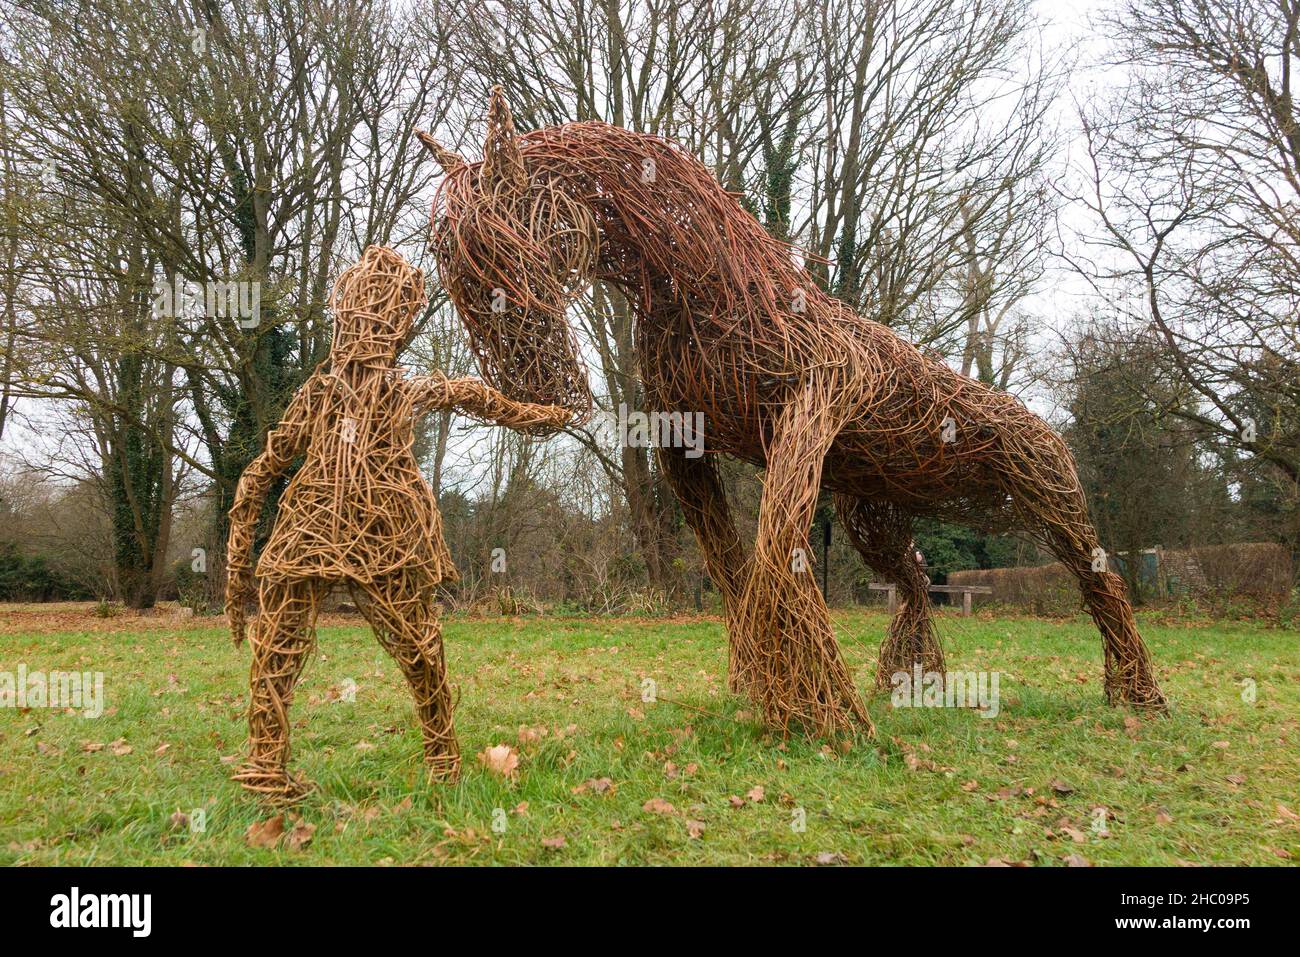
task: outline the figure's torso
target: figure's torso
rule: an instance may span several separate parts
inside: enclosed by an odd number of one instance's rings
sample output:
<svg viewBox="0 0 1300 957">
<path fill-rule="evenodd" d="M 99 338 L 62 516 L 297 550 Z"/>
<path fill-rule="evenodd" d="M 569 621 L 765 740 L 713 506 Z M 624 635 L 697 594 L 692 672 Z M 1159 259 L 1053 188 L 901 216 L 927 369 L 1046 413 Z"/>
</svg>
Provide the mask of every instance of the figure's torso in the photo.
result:
<svg viewBox="0 0 1300 957">
<path fill-rule="evenodd" d="M 303 387 L 312 389 L 309 439 L 303 463 L 283 494 L 275 527 L 258 563 L 260 574 L 372 581 L 403 571 L 434 582 L 455 576 L 433 492 L 422 476 L 412 450 L 414 427 L 413 401 L 398 372 L 389 374 L 373 372 L 351 379 L 324 373 Z"/>
</svg>

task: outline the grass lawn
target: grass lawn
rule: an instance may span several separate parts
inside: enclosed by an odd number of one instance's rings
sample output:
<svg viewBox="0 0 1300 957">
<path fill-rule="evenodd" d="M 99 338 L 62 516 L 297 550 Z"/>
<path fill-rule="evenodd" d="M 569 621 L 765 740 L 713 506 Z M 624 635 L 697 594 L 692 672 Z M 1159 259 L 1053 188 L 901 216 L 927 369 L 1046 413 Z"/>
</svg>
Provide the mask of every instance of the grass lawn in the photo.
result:
<svg viewBox="0 0 1300 957">
<path fill-rule="evenodd" d="M 318 784 L 273 848 L 251 846 L 247 829 L 274 816 L 227 779 L 243 749 L 248 648 L 233 649 L 221 619 L 94 618 L 87 607 L 0 606 L 0 671 L 103 671 L 107 711 L 97 720 L 50 709 L 0 709 L 0 862 L 11 864 L 911 864 L 1287 864 L 1300 858 L 1300 635 L 1247 624 L 1142 625 L 1174 712 L 1168 719 L 1143 719 L 1102 702 L 1099 639 L 1087 621 L 943 617 L 941 627 L 952 670 L 1000 671 L 1000 715 L 991 719 L 969 709 L 894 709 L 886 696 L 868 700 L 880 737 L 841 752 L 819 742 L 772 740 L 725 687 L 725 636 L 719 620 L 510 619 L 446 621 L 451 673 L 461 693 L 456 719 L 465 772 L 455 787 L 425 784 L 410 699 L 394 665 L 356 618 L 326 618 L 293 711 L 294 766 Z M 856 611 L 836 614 L 838 632 L 860 687 L 869 687 L 884 615 Z M 510 779 L 491 771 L 475 755 L 499 743 L 518 749 L 518 767 Z M 644 678 L 657 682 L 658 703 L 641 702 Z M 193 809 L 203 809 L 204 831 L 184 822 Z"/>
</svg>

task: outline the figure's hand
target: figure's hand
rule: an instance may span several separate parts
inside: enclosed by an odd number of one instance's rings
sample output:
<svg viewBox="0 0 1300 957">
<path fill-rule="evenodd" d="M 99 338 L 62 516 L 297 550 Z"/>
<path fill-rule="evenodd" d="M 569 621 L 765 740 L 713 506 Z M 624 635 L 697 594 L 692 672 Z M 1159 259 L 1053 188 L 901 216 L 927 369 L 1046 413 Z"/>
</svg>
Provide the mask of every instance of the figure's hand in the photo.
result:
<svg viewBox="0 0 1300 957">
<path fill-rule="evenodd" d="M 559 406 L 548 405 L 535 407 L 545 416 L 541 424 L 559 429 L 566 425 L 573 416 L 572 410 Z"/>
<path fill-rule="evenodd" d="M 226 595 L 226 611 L 234 644 L 237 648 L 244 642 L 246 619 L 244 608 L 246 602 L 253 592 L 253 575 L 251 569 L 230 568 L 228 572 Z"/>
</svg>

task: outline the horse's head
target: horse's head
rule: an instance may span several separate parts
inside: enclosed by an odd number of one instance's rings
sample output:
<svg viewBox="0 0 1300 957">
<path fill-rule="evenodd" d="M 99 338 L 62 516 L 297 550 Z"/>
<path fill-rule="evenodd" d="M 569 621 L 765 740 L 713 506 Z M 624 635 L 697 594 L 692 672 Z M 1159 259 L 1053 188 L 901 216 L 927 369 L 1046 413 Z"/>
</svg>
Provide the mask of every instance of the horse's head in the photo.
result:
<svg viewBox="0 0 1300 957">
<path fill-rule="evenodd" d="M 414 316 L 426 300 L 422 273 L 393 250 L 382 246 L 373 245 L 366 248 L 360 260 L 342 273 L 336 281 L 330 300 L 335 327 L 330 359 L 336 367 L 352 361 L 395 360 L 410 334 Z"/>
<path fill-rule="evenodd" d="M 565 314 L 570 303 L 589 285 L 595 269 L 599 244 L 594 216 L 560 178 L 526 156 L 499 86 L 491 94 L 483 162 L 472 165 L 422 132 L 418 136 L 447 173 L 435 202 L 431 242 L 442 282 L 463 321 L 484 380 L 516 400 L 560 405 L 585 418 L 593 404 L 585 367 L 579 359 L 576 340 Z"/>
</svg>

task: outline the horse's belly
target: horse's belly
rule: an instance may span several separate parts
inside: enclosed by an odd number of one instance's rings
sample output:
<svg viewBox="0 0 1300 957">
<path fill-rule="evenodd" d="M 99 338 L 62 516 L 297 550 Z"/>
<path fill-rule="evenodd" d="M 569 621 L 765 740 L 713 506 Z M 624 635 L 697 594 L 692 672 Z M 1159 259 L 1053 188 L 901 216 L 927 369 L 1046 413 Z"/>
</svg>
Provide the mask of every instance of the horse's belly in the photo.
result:
<svg viewBox="0 0 1300 957">
<path fill-rule="evenodd" d="M 923 437 L 917 440 L 885 433 L 849 432 L 837 438 L 824 463 L 823 486 L 831 490 L 867 499 L 888 500 L 912 511 L 941 513 L 949 506 L 963 501 L 993 506 L 1006 500 L 1002 484 L 991 466 L 991 442 L 970 436 L 950 443 Z"/>
<path fill-rule="evenodd" d="M 952 423 L 952 435 L 944 435 L 945 406 L 907 392 L 879 396 L 876 406 L 837 435 L 823 465 L 822 486 L 830 490 L 870 499 L 888 500 L 917 513 L 943 513 L 964 502 L 981 511 L 1000 510 L 1007 500 L 995 463 L 1001 459 L 997 431 L 981 425 Z M 690 374 L 668 363 L 646 376 L 648 404 L 657 409 L 688 414 L 702 413 L 706 451 L 729 455 L 763 468 L 772 441 L 771 426 L 784 383 L 777 378 L 748 375 Z M 897 420 L 902 428 L 880 428 L 881 421 Z"/>
</svg>

